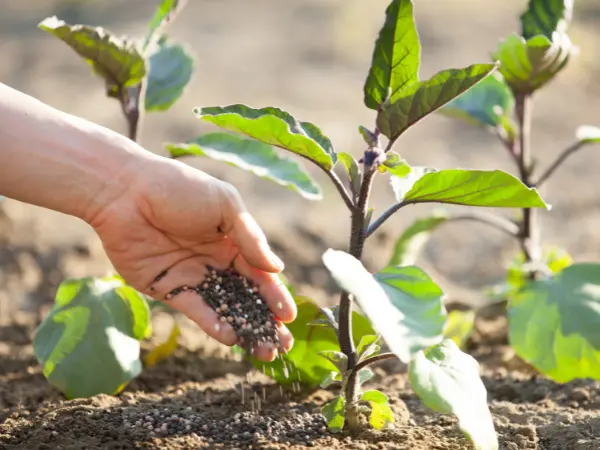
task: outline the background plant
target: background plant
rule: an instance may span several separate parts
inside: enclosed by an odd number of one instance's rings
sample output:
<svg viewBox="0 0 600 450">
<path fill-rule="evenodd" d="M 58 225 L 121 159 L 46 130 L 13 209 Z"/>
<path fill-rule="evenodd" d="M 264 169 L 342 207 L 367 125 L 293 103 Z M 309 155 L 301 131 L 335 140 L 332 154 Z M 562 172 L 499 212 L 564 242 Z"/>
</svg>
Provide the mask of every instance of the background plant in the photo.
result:
<svg viewBox="0 0 600 450">
<path fill-rule="evenodd" d="M 429 234 L 443 224 L 466 218 L 486 223 L 505 232 L 518 242 L 521 250 L 510 264 L 505 282 L 492 291 L 494 299 L 507 299 L 507 311 L 509 322 L 509 340 L 517 355 L 557 382 L 567 382 L 577 378 L 599 378 L 600 322 L 598 286 L 600 279 L 600 265 L 593 263 L 573 263 L 572 257 L 562 248 L 542 244 L 540 223 L 537 210 L 524 208 L 517 219 L 509 220 L 493 215 L 457 215 L 441 212 L 415 222 L 398 239 L 392 259 L 401 258 L 408 253 L 413 259 Z M 487 129 L 499 140 L 516 166 L 519 179 L 529 187 L 542 188 L 571 155 L 590 144 L 600 142 L 600 127 L 582 126 L 576 130 L 574 142 L 544 169 L 537 164 L 530 140 L 532 124 L 532 110 L 536 94 L 550 83 L 568 64 L 576 50 L 567 34 L 573 11 L 574 2 L 570 0 L 530 0 L 527 9 L 521 16 L 521 34 L 514 33 L 500 43 L 491 57 L 500 63 L 500 70 L 440 109 L 441 113 Z M 464 335 L 472 328 L 474 314 L 458 313 L 456 326 L 462 325 Z"/>
<path fill-rule="evenodd" d="M 420 44 L 413 16 L 413 3 L 408 0 L 393 0 L 387 8 L 385 22 L 377 40 L 364 90 L 365 105 L 376 112 L 375 128 L 358 127 L 367 147 L 358 161 L 349 153 L 336 151 L 331 142 L 314 124 L 300 121 L 287 112 L 272 107 L 258 109 L 240 105 L 195 108 L 196 117 L 235 133 L 211 133 L 182 144 L 173 143 L 165 145 L 172 157 L 203 156 L 226 162 L 293 189 L 307 199 L 321 199 L 321 189 L 296 160 L 282 155 L 275 148 L 284 149 L 319 166 L 335 186 L 351 215 L 349 252 L 330 250 L 323 255 L 323 261 L 343 290 L 338 308 L 320 308 L 312 299 L 295 295 L 299 315 L 290 326 L 296 343 L 292 351 L 276 362 L 266 365 L 253 361 L 280 382 L 300 382 L 311 385 L 342 385 L 341 393 L 322 409 L 332 430 L 360 427 L 364 417 L 378 430 L 394 422 L 385 394 L 361 389 L 373 374 L 367 366 L 394 356 L 410 364 L 411 386 L 427 405 L 438 411 L 457 414 L 462 428 L 479 449 L 498 447 L 476 361 L 459 350 L 452 340 L 443 338 L 447 323 L 442 291 L 424 271 L 397 258 L 373 276 L 359 263 L 366 240 L 389 218 L 406 205 L 431 202 L 486 207 L 534 208 L 547 207 L 535 190 L 505 172 L 457 169 L 445 170 L 410 166 L 393 149 L 400 136 L 419 120 L 490 78 L 498 64 L 476 64 L 465 68 L 442 70 L 427 80 L 419 80 Z M 127 122 L 129 137 L 136 140 L 144 111 L 166 110 L 180 95 L 191 74 L 192 62 L 184 48 L 165 37 L 162 30 L 183 4 L 178 1 L 163 1 L 150 25 L 148 35 L 141 44 L 126 38 L 117 39 L 103 29 L 67 25 L 54 18 L 42 22 L 41 27 L 58 36 L 89 62 L 95 72 L 105 80 L 107 95 L 118 100 Z M 88 376 L 95 388 L 73 393 L 74 377 L 61 385 L 58 373 L 77 374 L 75 349 L 99 345 L 107 336 L 89 338 L 89 323 L 76 316 L 90 313 L 94 305 L 109 298 L 123 299 L 131 293 L 119 278 L 72 280 L 62 285 L 53 310 L 38 331 L 36 350 L 49 380 L 72 396 L 117 391 L 139 371 L 139 340 L 149 332 L 140 323 L 148 320 L 149 314 L 136 314 L 132 305 L 122 311 L 124 325 L 114 326 L 128 346 L 127 358 L 117 358 L 124 349 L 108 346 L 108 356 L 130 364 L 116 369 L 120 376 L 104 373 L 115 380 L 113 390 L 93 383 L 99 372 Z M 369 199 L 374 179 L 388 176 L 397 202 L 375 217 Z M 126 303 L 148 310 L 146 299 L 138 294 Z M 54 340 L 43 339 L 44 327 L 56 331 Z M 352 311 L 352 299 L 357 302 L 365 316 Z M 169 76 L 158 76 L 169 67 L 176 67 Z M 390 353 L 380 353 L 382 344 L 388 345 Z"/>
</svg>

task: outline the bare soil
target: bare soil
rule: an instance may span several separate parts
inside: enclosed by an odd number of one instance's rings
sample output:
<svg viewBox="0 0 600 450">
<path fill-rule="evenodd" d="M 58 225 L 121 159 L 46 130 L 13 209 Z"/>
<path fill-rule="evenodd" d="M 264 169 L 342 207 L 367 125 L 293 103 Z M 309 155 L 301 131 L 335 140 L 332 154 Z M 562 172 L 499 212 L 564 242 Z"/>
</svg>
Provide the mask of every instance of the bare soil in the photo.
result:
<svg viewBox="0 0 600 450">
<path fill-rule="evenodd" d="M 166 361 L 146 371 L 119 396 L 67 401 L 44 380 L 31 348 L 32 333 L 47 312 L 59 282 L 64 278 L 103 274 L 111 268 L 92 229 L 72 218 L 8 200 L 0 204 L 0 449 L 189 449 L 194 448 L 259 449 L 297 448 L 442 450 L 470 448 L 452 418 L 425 409 L 409 388 L 403 366 L 391 363 L 379 367 L 374 383 L 391 397 L 397 422 L 394 430 L 350 436 L 326 433 L 318 407 L 334 394 L 325 391 L 299 392 L 283 390 L 233 357 L 229 350 L 213 343 L 185 318 L 177 317 L 183 329 L 180 349 Z M 193 106 L 243 102 L 255 106 L 276 105 L 321 126 L 339 148 L 359 156 L 362 147 L 356 125 L 373 123 L 372 113 L 363 107 L 361 90 L 374 41 L 388 0 L 254 0 L 190 0 L 187 12 L 180 19 L 172 36 L 187 42 L 198 57 L 196 75 L 185 97 L 167 114 L 147 117 L 142 143 L 151 151 L 162 153 L 162 142 L 187 140 L 206 130 L 192 118 Z M 142 33 L 155 3 L 148 0 L 3 0 L 0 18 L 0 80 L 57 107 L 124 132 L 117 104 L 104 98 L 101 85 L 68 48 L 36 28 L 36 23 L 52 13 L 67 21 L 106 26 L 118 33 Z M 505 319 L 493 315 L 480 321 L 468 349 L 480 363 L 502 449 L 581 450 L 600 449 L 600 383 L 586 380 L 560 385 L 538 376 L 507 348 Z M 190 163 L 236 185 L 286 265 L 286 272 L 299 293 L 331 305 L 336 291 L 319 258 L 327 247 L 344 248 L 348 232 L 348 215 L 325 179 L 315 170 L 308 168 L 324 187 L 325 200 L 319 203 L 303 201 L 294 194 L 227 166 L 205 160 Z M 572 36 L 582 53 L 535 103 L 533 140 L 540 167 L 547 164 L 572 141 L 575 128 L 583 123 L 599 125 L 600 9 L 596 0 L 577 0 Z M 446 67 L 485 61 L 497 42 L 515 29 L 526 0 L 507 0 L 502 2 L 421 0 L 416 7 L 423 48 L 422 77 Z M 500 234 L 477 225 L 450 225 L 433 236 L 420 263 L 456 302 L 477 303 L 484 299 L 480 289 L 501 279 L 505 264 L 517 248 Z M 567 248 L 578 261 L 597 260 L 600 253 L 600 202 L 596 190 L 600 153 L 589 148 L 572 157 L 542 193 L 554 209 L 543 215 L 545 241 Z M 404 136 L 398 151 L 412 163 L 446 168 L 459 167 L 514 170 L 501 148 L 485 133 L 436 116 L 424 121 Z M 389 257 L 386 250 L 407 223 L 429 210 L 425 207 L 406 209 L 369 242 L 364 260 L 374 270 Z M 171 325 L 171 317 L 163 313 L 155 316 L 155 341 L 165 337 Z M 376 189 L 373 204 L 378 212 L 392 199 L 384 182 Z"/>
</svg>

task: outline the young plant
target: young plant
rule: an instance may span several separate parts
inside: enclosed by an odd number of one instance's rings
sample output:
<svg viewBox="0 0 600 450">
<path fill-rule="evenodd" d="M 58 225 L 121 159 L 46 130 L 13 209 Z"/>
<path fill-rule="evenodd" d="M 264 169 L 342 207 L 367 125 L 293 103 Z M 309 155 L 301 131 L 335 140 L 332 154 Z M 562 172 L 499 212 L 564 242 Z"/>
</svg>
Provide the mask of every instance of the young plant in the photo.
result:
<svg viewBox="0 0 600 450">
<path fill-rule="evenodd" d="M 517 355 L 529 363 L 545 375 L 558 382 L 567 382 L 577 378 L 600 379 L 600 263 L 573 263 L 571 256 L 564 250 L 543 245 L 540 239 L 541 229 L 537 210 L 524 208 L 519 220 L 511 221 L 491 215 L 474 218 L 504 230 L 519 243 L 521 250 L 510 266 L 506 281 L 493 295 L 506 299 L 509 324 L 509 340 Z M 442 108 L 440 112 L 449 116 L 461 118 L 488 130 L 498 138 L 515 164 L 520 180 L 529 187 L 541 188 L 570 156 L 592 143 L 600 143 L 600 127 L 582 126 L 576 131 L 574 142 L 559 154 L 555 161 L 545 168 L 536 166 L 530 140 L 532 109 L 536 93 L 547 86 L 565 68 L 575 51 L 567 33 L 573 10 L 573 0 L 546 1 L 542 0 L 530 0 L 527 9 L 521 16 L 521 35 L 514 33 L 501 43 L 491 57 L 500 62 L 500 70 Z M 459 218 L 447 214 L 422 220 L 412 228 L 418 232 L 400 237 L 401 247 L 419 233 L 429 233 L 441 224 Z"/>
<path fill-rule="evenodd" d="M 140 341 L 151 336 L 151 306 L 159 305 L 128 286 L 118 275 L 109 277 L 66 280 L 59 286 L 53 308 L 37 330 L 34 339 L 34 349 L 46 378 L 69 398 L 118 393 L 147 366 L 153 365 L 174 350 L 179 330 L 176 324 L 166 342 L 155 348 L 141 359 Z M 165 35 L 164 30 L 184 6 L 185 0 L 162 0 L 149 24 L 146 36 L 140 41 L 127 37 L 117 37 L 106 29 L 81 25 L 69 25 L 53 16 L 40 22 L 39 27 L 60 39 L 68 45 L 91 66 L 93 72 L 105 82 L 106 95 L 117 100 L 127 123 L 127 135 L 133 140 L 138 139 L 143 113 L 168 110 L 180 97 L 193 74 L 194 60 L 187 49 Z"/>
<path fill-rule="evenodd" d="M 296 162 L 293 171 L 281 169 L 282 159 L 273 147 L 296 154 L 319 167 L 332 182 L 350 212 L 350 238 L 347 252 L 329 249 L 323 256 L 323 262 L 343 291 L 336 308 L 320 308 L 311 299 L 297 295 L 298 317 L 289 327 L 296 341 L 292 350 L 280 359 L 268 364 L 251 359 L 256 366 L 282 383 L 302 383 L 315 386 L 340 385 L 340 393 L 322 409 L 331 430 L 358 429 L 367 421 L 373 428 L 380 429 L 392 424 L 394 417 L 385 394 L 373 390 L 363 391 L 363 385 L 374 375 L 368 366 L 385 359 L 396 357 L 409 364 L 410 381 L 415 391 L 429 407 L 441 412 L 457 414 L 462 429 L 479 449 L 498 449 L 498 444 L 486 399 L 486 391 L 479 377 L 477 362 L 471 357 L 461 352 L 452 339 L 443 339 L 447 320 L 442 291 L 427 274 L 416 266 L 402 264 L 401 259 L 391 262 L 376 274 L 370 274 L 360 262 L 365 243 L 391 216 L 406 206 L 424 203 L 441 203 L 482 207 L 547 208 L 537 191 L 511 175 L 498 170 L 436 169 L 411 166 L 392 150 L 402 134 L 415 123 L 486 80 L 497 68 L 498 64 L 475 64 L 465 68 L 442 70 L 429 79 L 419 80 L 421 49 L 410 0 L 393 0 L 387 8 L 385 21 L 375 45 L 371 66 L 364 87 L 364 104 L 376 113 L 374 129 L 359 126 L 366 147 L 358 161 L 350 153 L 338 151 L 316 125 L 298 120 L 287 112 L 271 107 L 257 109 L 240 104 L 195 108 L 197 118 L 246 137 L 217 133 L 203 136 L 184 144 L 167 144 L 172 157 L 205 156 L 221 160 L 290 186 L 308 198 L 315 198 L 320 191 Z M 369 199 L 374 180 L 383 176 L 390 180 L 396 202 L 374 218 Z M 353 299 L 361 307 L 364 316 L 352 310 Z M 384 343 L 391 352 L 380 353 Z"/>
</svg>

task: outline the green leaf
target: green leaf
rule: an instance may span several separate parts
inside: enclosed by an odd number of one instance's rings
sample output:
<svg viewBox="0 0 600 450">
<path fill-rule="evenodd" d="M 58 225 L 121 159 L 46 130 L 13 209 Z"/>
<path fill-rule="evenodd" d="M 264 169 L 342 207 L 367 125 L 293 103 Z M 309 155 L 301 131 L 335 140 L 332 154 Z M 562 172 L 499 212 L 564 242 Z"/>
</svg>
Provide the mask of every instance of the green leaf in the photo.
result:
<svg viewBox="0 0 600 450">
<path fill-rule="evenodd" d="M 379 142 L 377 135 L 365 127 L 361 125 L 360 127 L 359 125 L 359 132 L 363 138 L 366 144 L 372 147 L 378 146 Z"/>
<path fill-rule="evenodd" d="M 361 386 L 365 383 L 370 380 L 374 377 L 374 374 L 372 370 L 368 368 L 364 368 L 359 371 L 357 376 L 358 378 L 358 382 L 359 386 Z"/>
<path fill-rule="evenodd" d="M 522 27 L 522 35 L 527 39 L 531 38 L 537 35 L 543 35 L 552 40 L 553 32 L 565 33 L 572 18 L 573 10 L 573 0 L 529 0 L 527 11 L 522 14 L 520 18 Z"/>
<path fill-rule="evenodd" d="M 426 217 L 418 219 L 404 231 L 396 241 L 392 253 L 392 255 L 387 265 L 390 266 L 405 266 L 415 264 L 420 251 L 428 240 L 431 234 L 437 227 L 445 222 L 448 218 L 447 212 L 437 211 Z"/>
<path fill-rule="evenodd" d="M 341 288 L 353 295 L 356 301 L 395 355 L 407 363 L 414 352 L 440 341 L 446 320 L 446 313 L 442 298 L 443 294 L 439 287 L 421 270 L 416 267 L 387 267 L 373 277 L 363 266 L 359 260 L 345 252 L 328 249 L 323 256 L 323 261 L 337 283 Z"/>
<path fill-rule="evenodd" d="M 212 107 L 196 108 L 194 111 L 198 118 L 234 132 L 245 134 L 259 141 L 288 150 L 312 161 L 327 171 L 332 169 L 337 160 L 337 155 L 329 139 L 313 124 L 299 121 L 288 113 L 279 109 L 270 107 L 261 109 L 256 109 L 243 105 L 238 104 L 224 107 Z"/>
<path fill-rule="evenodd" d="M 118 277 L 71 279 L 62 283 L 57 292 L 54 306 L 36 331 L 33 343 L 36 356 L 42 367 L 44 376 L 68 398 L 88 397 L 98 394 L 116 394 L 142 371 L 139 341 L 148 337 L 151 333 L 150 310 L 143 296 L 127 285 Z"/>
<path fill-rule="evenodd" d="M 371 222 L 374 209 L 372 208 L 374 207 L 370 207 L 367 212 L 365 216 L 365 220 L 364 225 L 365 229 L 369 229 L 368 228 Z"/>
<path fill-rule="evenodd" d="M 148 26 L 148 32 L 144 44 L 144 48 L 148 46 L 154 37 L 162 29 L 170 22 L 171 22 L 186 4 L 186 0 L 162 0 Z"/>
<path fill-rule="evenodd" d="M 406 162 L 407 161 L 402 160 L 398 154 L 392 151 L 386 152 L 386 160 L 378 168 L 380 172 L 388 172 L 392 175 L 402 178 L 408 176 L 412 169 Z"/>
<path fill-rule="evenodd" d="M 344 152 L 340 152 L 338 155 L 340 161 L 343 165 L 348 175 L 352 192 L 355 198 L 359 193 L 361 188 L 362 180 L 362 172 L 355 158 L 351 154 Z"/>
<path fill-rule="evenodd" d="M 393 0 L 386 9 L 386 18 L 375 44 L 371 67 L 364 88 L 364 102 L 367 107 L 375 110 L 389 98 L 393 96 L 400 90 L 411 84 L 419 81 L 419 70 L 421 49 L 418 35 L 413 15 L 413 4 L 411 0 Z"/>
<path fill-rule="evenodd" d="M 199 137 L 188 144 L 168 144 L 164 147 L 169 151 L 172 157 L 177 158 L 184 156 L 205 156 L 215 160 L 222 161 L 228 164 L 250 172 L 260 177 L 289 188 L 298 193 L 303 197 L 312 200 L 322 199 L 322 193 L 320 188 L 316 183 L 302 168 L 295 160 L 277 154 L 271 146 L 255 140 L 242 138 L 235 135 L 224 133 L 210 133 Z"/>
<path fill-rule="evenodd" d="M 579 378 L 600 379 L 600 300 L 600 264 L 590 263 L 579 263 L 565 268 L 552 278 L 526 283 L 509 301 L 508 309 L 510 342 L 517 355 L 557 382 L 564 383 Z"/>
<path fill-rule="evenodd" d="M 600 127 L 591 126 L 585 125 L 587 126 L 580 126 L 576 132 L 576 136 L 579 141 L 583 143 L 596 143 L 600 142 Z"/>
<path fill-rule="evenodd" d="M 501 126 L 505 123 L 510 121 L 513 114 L 515 101 L 512 92 L 499 72 L 494 72 L 463 94 L 453 100 L 440 109 L 439 112 L 447 116 L 459 118 L 476 125 L 495 128 Z"/>
<path fill-rule="evenodd" d="M 566 34 L 555 34 L 552 40 L 542 35 L 535 36 L 528 40 L 514 33 L 501 42 L 492 57 L 500 62 L 500 71 L 508 84 L 515 93 L 530 94 L 547 83 L 566 66 L 573 48 L 571 41 Z"/>
<path fill-rule="evenodd" d="M 54 16 L 45 19 L 37 26 L 60 39 L 68 45 L 91 66 L 93 72 L 104 79 L 106 84 L 107 95 L 111 97 L 118 97 L 120 92 L 123 88 L 135 86 L 140 83 L 146 74 L 145 61 L 133 42 L 126 38 L 116 38 L 103 28 L 80 25 L 70 25 Z"/>
<path fill-rule="evenodd" d="M 342 430 L 344 426 L 345 418 L 345 399 L 341 396 L 337 396 L 331 401 L 324 405 L 321 410 L 321 414 L 325 417 L 329 430 L 333 432 L 338 432 Z"/>
<path fill-rule="evenodd" d="M 318 386 L 322 381 L 332 370 L 331 363 L 318 353 L 322 351 L 340 351 L 340 349 L 335 330 L 330 327 L 315 327 L 307 326 L 308 323 L 323 316 L 319 305 L 309 298 L 300 296 L 294 296 L 298 312 L 295 321 L 285 324 L 294 337 L 294 344 L 291 350 L 280 359 L 267 363 L 251 357 L 249 359 L 253 366 L 283 385 L 298 382 L 311 386 Z M 353 338 L 357 343 L 362 335 L 376 334 L 369 321 L 358 313 L 353 312 Z"/>
<path fill-rule="evenodd" d="M 449 313 L 448 318 L 444 332 L 444 337 L 453 340 L 459 348 L 463 348 L 474 330 L 475 320 L 475 312 L 471 310 L 467 311 L 454 310 Z"/>
<path fill-rule="evenodd" d="M 370 423 L 373 428 L 377 430 L 380 430 L 394 423 L 394 416 L 391 408 L 389 405 L 387 396 L 379 391 L 375 390 L 371 390 L 363 393 L 361 398 L 362 400 L 370 403 L 371 408 Z"/>
<path fill-rule="evenodd" d="M 192 76 L 194 69 L 194 61 L 192 57 L 182 45 L 170 41 L 165 38 L 161 38 L 154 52 L 150 54 L 149 61 L 149 66 L 145 99 L 145 109 L 149 112 L 168 110 L 182 95 Z"/>
<path fill-rule="evenodd" d="M 361 337 L 359 344 L 357 347 L 357 353 L 359 357 L 359 361 L 365 359 L 375 354 L 379 351 L 379 347 L 377 344 L 380 338 L 376 335 L 366 335 Z"/>
<path fill-rule="evenodd" d="M 332 371 L 326 375 L 319 386 L 323 389 L 327 388 L 340 379 L 340 372 L 336 371 Z"/>
<path fill-rule="evenodd" d="M 477 64 L 461 69 L 450 69 L 439 72 L 427 81 L 416 82 L 395 93 L 389 102 L 384 103 L 377 116 L 377 125 L 382 133 L 391 140 L 395 140 L 412 125 L 427 115 L 437 110 L 456 97 L 462 94 L 482 80 L 497 68 L 496 64 Z"/>
<path fill-rule="evenodd" d="M 411 190 L 415 183 L 427 173 L 437 172 L 436 169 L 425 167 L 411 167 L 409 172 L 405 175 L 401 177 L 396 175 L 390 176 L 390 184 L 397 200 L 399 201 L 404 198 L 407 193 Z"/>
<path fill-rule="evenodd" d="M 173 321 L 173 325 L 170 333 L 166 340 L 158 345 L 143 357 L 144 367 L 153 367 L 170 356 L 177 348 L 180 331 L 179 327 L 174 318 Z"/>
<path fill-rule="evenodd" d="M 489 171 L 453 169 L 427 173 L 417 180 L 409 191 L 401 198 L 396 199 L 407 204 L 436 202 L 472 206 L 524 208 L 541 207 L 551 209 L 541 198 L 536 189 L 528 187 L 511 174 L 498 170 Z"/>
<path fill-rule="evenodd" d="M 319 356 L 320 355 L 332 363 L 342 374 L 346 372 L 347 366 L 347 356 L 340 351 L 326 350 L 319 352 Z"/>
<path fill-rule="evenodd" d="M 476 450 L 497 450 L 499 445 L 491 415 L 487 403 L 487 392 L 484 385 L 479 376 L 479 366 L 476 360 L 469 355 L 462 352 L 452 340 L 447 339 L 428 350 L 417 353 L 409 365 L 409 380 L 415 392 L 421 399 L 426 406 L 440 413 L 453 414 L 458 418 L 460 427 L 465 434 L 473 443 Z"/>
</svg>

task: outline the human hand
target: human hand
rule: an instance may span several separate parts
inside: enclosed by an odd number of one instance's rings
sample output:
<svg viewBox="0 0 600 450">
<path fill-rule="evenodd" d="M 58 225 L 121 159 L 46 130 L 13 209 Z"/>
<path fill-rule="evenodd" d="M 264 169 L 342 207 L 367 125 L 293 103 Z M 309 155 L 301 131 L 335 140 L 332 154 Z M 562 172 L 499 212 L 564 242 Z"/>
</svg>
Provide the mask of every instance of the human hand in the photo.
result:
<svg viewBox="0 0 600 450">
<path fill-rule="evenodd" d="M 237 191 L 231 186 L 181 162 L 164 158 L 149 158 L 142 166 L 138 166 L 129 186 L 115 195 L 103 195 L 108 201 L 88 220 L 99 236 L 106 252 L 118 273 L 135 289 L 158 300 L 164 301 L 196 322 L 209 335 L 227 346 L 237 343 L 237 337 L 230 324 L 220 324 L 218 315 L 195 292 L 185 291 L 165 301 L 168 292 L 183 285 L 196 286 L 203 281 L 207 266 L 223 269 L 232 266 L 239 272 L 259 285 L 261 294 L 276 317 L 282 322 L 291 322 L 296 316 L 295 304 L 289 292 L 276 275 L 283 267 L 283 263 L 273 254 L 261 229 L 247 211 Z M 278 333 L 282 348 L 287 351 L 292 347 L 293 339 L 289 331 L 279 322 Z M 278 350 L 262 346 L 255 348 L 254 356 L 266 361 L 274 360 Z M 156 278 L 165 271 L 166 275 Z"/>
</svg>

